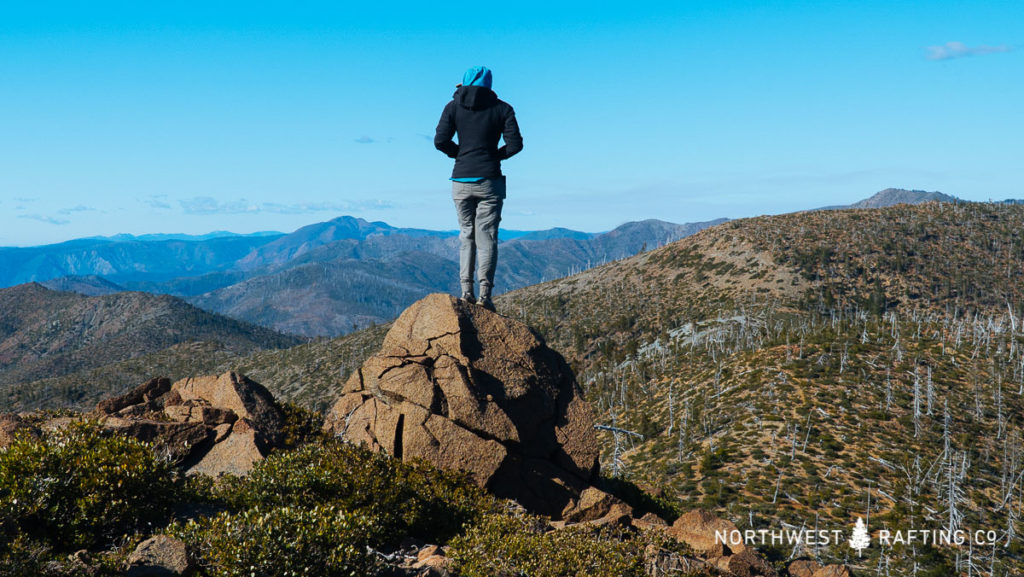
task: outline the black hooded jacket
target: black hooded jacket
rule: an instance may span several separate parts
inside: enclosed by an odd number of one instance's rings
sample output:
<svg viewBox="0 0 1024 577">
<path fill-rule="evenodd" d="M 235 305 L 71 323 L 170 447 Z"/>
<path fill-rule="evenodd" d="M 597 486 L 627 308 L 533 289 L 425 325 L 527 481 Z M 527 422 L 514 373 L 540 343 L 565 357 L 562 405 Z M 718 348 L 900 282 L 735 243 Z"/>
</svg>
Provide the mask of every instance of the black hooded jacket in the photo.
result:
<svg viewBox="0 0 1024 577">
<path fill-rule="evenodd" d="M 436 148 L 455 160 L 452 178 L 489 178 L 502 176 L 500 162 L 522 150 L 523 142 L 512 106 L 499 99 L 491 89 L 481 86 L 460 86 L 444 109 L 437 127 L 434 142 Z M 498 143 L 503 136 L 505 145 L 499 148 Z M 453 142 L 452 138 L 457 132 L 459 143 Z"/>
</svg>

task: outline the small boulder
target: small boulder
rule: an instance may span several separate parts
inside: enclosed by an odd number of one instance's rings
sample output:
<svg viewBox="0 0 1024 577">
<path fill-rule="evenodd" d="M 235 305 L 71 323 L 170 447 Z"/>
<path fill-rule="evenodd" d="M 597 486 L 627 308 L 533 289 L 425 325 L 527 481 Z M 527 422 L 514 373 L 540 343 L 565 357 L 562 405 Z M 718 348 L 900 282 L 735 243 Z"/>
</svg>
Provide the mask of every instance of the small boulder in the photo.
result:
<svg viewBox="0 0 1024 577">
<path fill-rule="evenodd" d="M 715 563 L 719 568 L 726 571 L 738 577 L 777 577 L 777 572 L 763 559 L 752 550 L 748 548 L 738 553 L 717 559 Z"/>
<path fill-rule="evenodd" d="M 738 529 L 733 523 L 717 517 L 705 510 L 697 509 L 683 515 L 666 531 L 675 539 L 688 545 L 700 555 L 706 558 L 716 558 L 743 552 L 746 548 L 742 542 L 734 543 L 730 538 Z"/>
<path fill-rule="evenodd" d="M 812 577 L 853 577 L 853 573 L 851 569 L 845 565 L 833 564 L 832 565 L 828 565 L 817 570 L 813 573 Z"/>
<path fill-rule="evenodd" d="M 704 561 L 681 555 L 661 548 L 651 543 L 645 548 L 644 559 L 645 574 L 654 577 L 661 577 L 671 575 L 712 575 L 719 573 Z"/>
<path fill-rule="evenodd" d="M 632 525 L 639 529 L 665 529 L 669 526 L 667 522 L 659 516 L 654 513 L 648 512 L 642 516 L 633 520 Z"/>
<path fill-rule="evenodd" d="M 247 425 L 246 421 L 239 421 L 233 426 L 231 431 L 220 441 L 215 443 L 200 459 L 197 463 L 188 468 L 188 475 L 203 474 L 214 477 L 224 474 L 243 476 L 247 474 L 257 462 L 264 458 L 265 454 L 257 437 L 257 432 Z"/>
<path fill-rule="evenodd" d="M 791 577 L 814 577 L 815 572 L 822 568 L 820 564 L 812 560 L 800 559 L 792 562 L 788 565 L 787 570 Z"/>
<path fill-rule="evenodd" d="M 561 514 L 561 519 L 570 523 L 576 523 L 597 520 L 607 515 L 611 510 L 613 506 L 622 503 L 618 498 L 596 487 L 587 487 L 580 494 L 579 498 L 568 504 Z"/>
<path fill-rule="evenodd" d="M 447 575 L 453 564 L 452 560 L 445 556 L 444 551 L 441 547 L 434 545 L 430 545 L 419 551 L 417 555 L 417 560 L 411 568 L 421 570 L 426 569 L 433 570 L 421 574 L 429 575 Z"/>
<path fill-rule="evenodd" d="M 166 535 L 157 535 L 142 542 L 129 556 L 127 560 L 129 567 L 126 573 L 126 577 L 164 577 L 192 575 L 195 571 L 195 566 L 191 559 L 186 543 Z"/>
</svg>

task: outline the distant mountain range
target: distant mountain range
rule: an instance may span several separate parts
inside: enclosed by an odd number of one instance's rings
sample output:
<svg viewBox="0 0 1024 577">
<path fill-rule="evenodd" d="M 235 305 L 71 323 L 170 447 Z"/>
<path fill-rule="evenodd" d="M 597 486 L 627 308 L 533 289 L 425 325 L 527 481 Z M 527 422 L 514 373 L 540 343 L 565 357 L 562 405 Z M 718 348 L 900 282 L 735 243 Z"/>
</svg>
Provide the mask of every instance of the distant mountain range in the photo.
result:
<svg viewBox="0 0 1024 577">
<path fill-rule="evenodd" d="M 457 232 L 392 227 L 385 223 L 345 216 L 304 227 L 289 234 L 232 235 L 221 233 L 183 239 L 176 235 L 155 235 L 82 239 L 50 246 L 0 249 L 0 287 L 38 281 L 50 288 L 90 295 L 111 294 L 126 290 L 179 296 L 206 310 L 301 336 L 334 336 L 393 318 L 411 303 L 429 292 L 457 291 Z M 543 231 L 504 231 L 496 282 L 501 292 L 559 277 L 670 242 L 726 220 L 721 219 L 704 223 L 676 224 L 653 220 L 628 223 L 602 235 L 559 228 Z"/>
<path fill-rule="evenodd" d="M 966 202 L 961 199 L 935 191 L 930 192 L 921 190 L 910 190 L 895 188 L 887 188 L 867 198 L 849 205 L 835 205 L 823 207 L 818 210 L 883 208 L 900 204 L 918 204 L 926 202 Z"/>
<path fill-rule="evenodd" d="M 155 234 L 86 238 L 48 246 L 24 248 L 0 248 L 0 287 L 38 281 L 51 289 L 91 295 L 111 294 L 126 290 L 178 296 L 201 308 L 280 331 L 305 336 L 337 336 L 368 325 L 389 321 L 415 300 L 430 292 L 457 292 L 457 232 L 405 228 L 344 216 L 303 227 L 289 234 L 266 232 L 242 235 L 221 231 L 203 235 Z M 705 222 L 681 224 L 652 220 L 627 223 L 603 234 L 557 228 L 541 231 L 503 231 L 496 283 L 499 293 L 558 278 L 672 242 L 728 220 L 723 218 Z M 958 202 L 957 198 L 936 192 L 887 189 L 853 205 L 826 208 L 868 208 L 933 201 Z"/>
</svg>

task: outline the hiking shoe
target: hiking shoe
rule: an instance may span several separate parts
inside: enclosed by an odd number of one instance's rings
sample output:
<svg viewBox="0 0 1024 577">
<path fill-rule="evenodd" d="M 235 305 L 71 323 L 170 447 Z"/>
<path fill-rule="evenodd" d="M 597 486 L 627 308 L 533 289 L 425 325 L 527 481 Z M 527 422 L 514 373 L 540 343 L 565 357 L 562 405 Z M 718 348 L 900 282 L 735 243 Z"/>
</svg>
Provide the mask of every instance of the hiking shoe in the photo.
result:
<svg viewBox="0 0 1024 577">
<path fill-rule="evenodd" d="M 463 292 L 461 299 L 462 300 L 470 304 L 474 304 L 478 302 L 472 292 Z"/>
<path fill-rule="evenodd" d="M 478 304 L 484 308 L 492 312 L 496 312 L 495 306 L 492 300 L 488 297 L 480 297 Z"/>
</svg>

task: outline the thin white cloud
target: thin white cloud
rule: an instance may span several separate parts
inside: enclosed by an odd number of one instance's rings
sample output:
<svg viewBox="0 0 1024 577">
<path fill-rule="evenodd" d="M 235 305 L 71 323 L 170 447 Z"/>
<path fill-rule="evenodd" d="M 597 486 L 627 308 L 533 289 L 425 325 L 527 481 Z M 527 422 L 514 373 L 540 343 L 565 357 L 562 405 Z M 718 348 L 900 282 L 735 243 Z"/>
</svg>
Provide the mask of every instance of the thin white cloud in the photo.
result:
<svg viewBox="0 0 1024 577">
<path fill-rule="evenodd" d="M 377 200 L 379 201 L 367 201 L 332 203 L 328 202 L 288 204 L 270 203 L 265 203 L 262 207 L 264 211 L 272 213 L 285 214 L 303 214 L 321 212 L 337 212 L 352 211 L 368 209 L 382 209 L 393 208 L 390 202 Z"/>
<path fill-rule="evenodd" d="M 140 202 L 152 208 L 159 209 L 169 209 L 173 207 L 167 202 L 167 195 L 162 194 L 160 195 L 150 195 L 143 199 L 139 199 Z"/>
<path fill-rule="evenodd" d="M 58 210 L 58 214 L 65 215 L 69 215 L 80 212 L 84 212 L 95 211 L 95 208 L 82 205 L 75 206 L 77 207 L 66 208 Z"/>
<path fill-rule="evenodd" d="M 260 213 L 285 214 L 307 214 L 325 212 L 346 212 L 387 209 L 394 208 L 390 202 L 383 200 L 361 201 L 293 203 L 287 204 L 269 202 L 263 203 L 254 203 L 243 199 L 224 202 L 220 202 L 210 197 L 196 197 L 179 201 L 186 214 L 200 215 L 223 214 L 253 214 Z"/>
<path fill-rule="evenodd" d="M 70 220 L 62 219 L 36 214 L 22 214 L 17 217 L 55 225 L 65 225 L 70 223 Z"/>
<path fill-rule="evenodd" d="M 964 57 L 977 56 L 999 53 L 1004 53 L 1012 51 L 1013 47 L 1008 45 L 990 46 L 978 46 L 970 47 L 961 42 L 948 42 L 941 46 L 932 46 L 926 47 L 926 55 L 927 59 L 935 61 L 947 60 Z"/>
<path fill-rule="evenodd" d="M 223 214 L 234 214 L 257 213 L 261 211 L 259 205 L 248 201 L 244 199 L 235 200 L 222 203 L 211 197 L 203 196 L 178 201 L 186 214 L 200 215 Z"/>
</svg>

